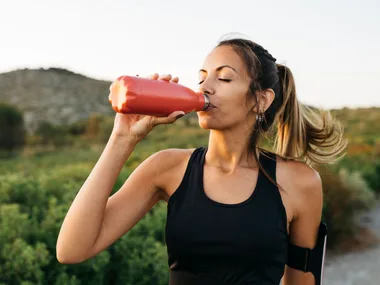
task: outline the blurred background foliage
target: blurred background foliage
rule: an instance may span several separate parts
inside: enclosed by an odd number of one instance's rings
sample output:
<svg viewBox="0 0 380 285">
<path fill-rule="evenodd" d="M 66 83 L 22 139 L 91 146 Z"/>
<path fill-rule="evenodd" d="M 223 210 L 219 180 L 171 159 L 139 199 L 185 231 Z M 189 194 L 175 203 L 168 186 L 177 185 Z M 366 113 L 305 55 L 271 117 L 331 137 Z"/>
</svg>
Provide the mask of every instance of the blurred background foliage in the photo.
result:
<svg viewBox="0 0 380 285">
<path fill-rule="evenodd" d="M 90 260 L 77 265 L 63 265 L 58 263 L 55 256 L 55 246 L 58 233 L 64 217 L 74 197 L 99 157 L 110 134 L 113 123 L 114 116 L 94 114 L 85 119 L 69 124 L 59 125 L 44 121 L 40 121 L 34 133 L 28 133 L 23 126 L 23 113 L 12 105 L 0 104 L 0 285 L 13 285 L 50 284 L 54 285 L 105 284 L 129 284 L 133 285 L 168 284 L 166 250 L 164 238 L 164 226 L 166 218 L 166 204 L 159 203 L 128 233 L 106 250 Z M 344 125 L 349 143 L 346 156 L 337 164 L 319 167 L 324 187 L 324 202 L 323 219 L 328 223 L 329 229 L 328 247 L 332 250 L 338 250 L 343 242 L 354 238 L 360 230 L 360 225 L 357 220 L 358 215 L 374 206 L 377 197 L 380 193 L 380 111 L 376 108 L 362 109 L 344 109 L 331 111 Z M 123 169 L 114 187 L 116 192 L 136 166 L 151 154 L 165 148 L 190 148 L 207 144 L 208 132 L 198 127 L 196 114 L 188 114 L 172 125 L 160 126 L 138 145 Z"/>
</svg>

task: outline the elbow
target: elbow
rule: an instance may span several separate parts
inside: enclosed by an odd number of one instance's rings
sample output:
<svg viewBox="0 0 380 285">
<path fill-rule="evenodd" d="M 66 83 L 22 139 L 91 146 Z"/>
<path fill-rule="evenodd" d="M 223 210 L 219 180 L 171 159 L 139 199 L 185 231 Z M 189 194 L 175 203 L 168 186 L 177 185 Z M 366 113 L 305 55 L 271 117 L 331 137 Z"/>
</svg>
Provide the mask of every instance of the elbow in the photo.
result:
<svg viewBox="0 0 380 285">
<path fill-rule="evenodd" d="M 86 260 L 87 259 L 82 256 L 82 257 L 77 254 L 73 254 L 69 252 L 60 246 L 57 246 L 56 249 L 56 257 L 57 261 L 61 264 L 77 264 L 82 262 Z"/>
<path fill-rule="evenodd" d="M 76 264 L 80 263 L 85 260 L 78 259 L 80 258 L 75 258 L 68 255 L 64 255 L 64 254 L 56 252 L 56 258 L 59 263 L 62 264 Z"/>
<path fill-rule="evenodd" d="M 56 256 L 57 260 L 59 263 L 64 265 L 65 264 L 76 264 L 81 263 L 81 261 L 77 259 L 71 258 L 66 256 L 60 255 L 57 254 Z"/>
<path fill-rule="evenodd" d="M 70 259 L 60 255 L 56 255 L 56 258 L 59 263 L 63 265 L 70 264 L 76 264 L 79 262 L 76 262 Z"/>
</svg>

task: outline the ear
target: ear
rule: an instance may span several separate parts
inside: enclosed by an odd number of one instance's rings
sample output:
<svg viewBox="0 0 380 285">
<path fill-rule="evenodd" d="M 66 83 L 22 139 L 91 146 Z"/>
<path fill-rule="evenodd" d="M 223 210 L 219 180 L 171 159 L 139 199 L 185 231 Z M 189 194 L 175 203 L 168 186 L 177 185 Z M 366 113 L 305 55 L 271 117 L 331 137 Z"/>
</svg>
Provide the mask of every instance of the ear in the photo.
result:
<svg viewBox="0 0 380 285">
<path fill-rule="evenodd" d="M 260 111 L 265 112 L 270 106 L 274 100 L 275 96 L 273 89 L 269 88 L 257 93 L 257 97 L 259 100 Z"/>
</svg>

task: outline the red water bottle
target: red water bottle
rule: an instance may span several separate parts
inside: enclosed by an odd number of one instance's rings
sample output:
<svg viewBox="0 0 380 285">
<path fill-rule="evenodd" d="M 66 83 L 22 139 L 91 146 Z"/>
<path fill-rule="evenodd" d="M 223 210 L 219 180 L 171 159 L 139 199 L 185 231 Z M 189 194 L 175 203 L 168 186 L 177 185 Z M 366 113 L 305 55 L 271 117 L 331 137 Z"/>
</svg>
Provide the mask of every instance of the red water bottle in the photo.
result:
<svg viewBox="0 0 380 285">
<path fill-rule="evenodd" d="M 162 80 L 156 80 L 132 76 L 120 76 L 116 81 L 111 84 L 110 89 L 109 99 L 113 109 L 117 112 L 127 114 L 137 114 L 157 116 L 166 116 L 175 111 L 182 111 L 186 113 L 205 110 L 209 107 L 210 103 L 207 95 L 200 92 L 196 92 L 182 85 L 168 81 Z"/>
</svg>

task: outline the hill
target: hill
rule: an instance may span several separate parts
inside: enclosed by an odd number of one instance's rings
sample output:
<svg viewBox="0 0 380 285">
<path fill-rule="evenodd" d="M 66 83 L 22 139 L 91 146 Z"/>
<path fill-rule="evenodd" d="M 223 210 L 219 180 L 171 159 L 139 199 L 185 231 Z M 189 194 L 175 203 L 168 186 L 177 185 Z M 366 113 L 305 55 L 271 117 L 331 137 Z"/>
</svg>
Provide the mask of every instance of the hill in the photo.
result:
<svg viewBox="0 0 380 285">
<path fill-rule="evenodd" d="M 110 106 L 108 100 L 109 87 L 111 82 L 96 80 L 64 69 L 54 68 L 48 69 L 23 69 L 0 74 L 0 101 L 12 104 L 17 105 L 24 114 L 25 124 L 29 131 L 33 131 L 41 121 L 47 121 L 56 124 L 69 124 L 88 117 L 91 113 L 110 114 L 114 112 Z"/>
</svg>

